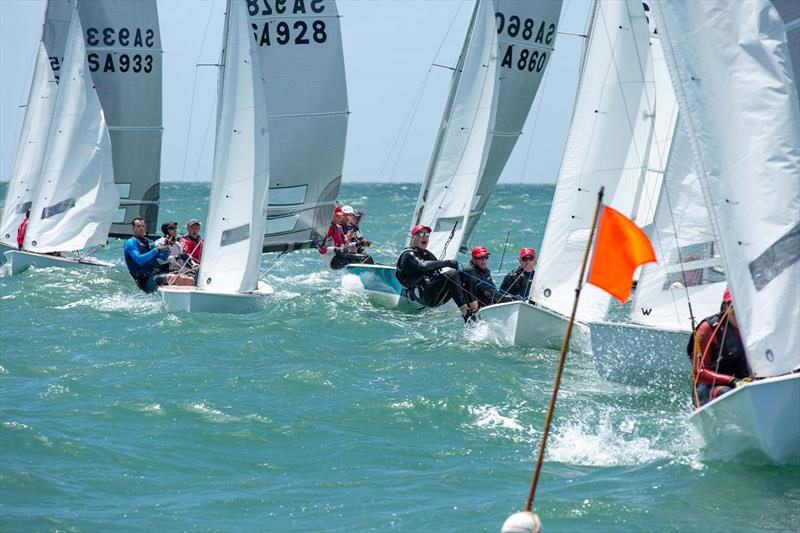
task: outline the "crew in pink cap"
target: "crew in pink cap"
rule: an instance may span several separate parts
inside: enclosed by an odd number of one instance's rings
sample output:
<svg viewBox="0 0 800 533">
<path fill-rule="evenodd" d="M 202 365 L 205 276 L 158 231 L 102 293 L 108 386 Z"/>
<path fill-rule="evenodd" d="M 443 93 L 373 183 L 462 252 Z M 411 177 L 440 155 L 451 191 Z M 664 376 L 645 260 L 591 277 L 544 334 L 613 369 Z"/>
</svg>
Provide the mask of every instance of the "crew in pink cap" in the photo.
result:
<svg viewBox="0 0 800 533">
<path fill-rule="evenodd" d="M 514 299 L 498 291 L 492 278 L 488 263 L 490 254 L 487 248 L 483 246 L 472 247 L 470 264 L 462 271 L 462 281 L 470 310 L 474 313 L 481 307 L 513 300 Z"/>
</svg>

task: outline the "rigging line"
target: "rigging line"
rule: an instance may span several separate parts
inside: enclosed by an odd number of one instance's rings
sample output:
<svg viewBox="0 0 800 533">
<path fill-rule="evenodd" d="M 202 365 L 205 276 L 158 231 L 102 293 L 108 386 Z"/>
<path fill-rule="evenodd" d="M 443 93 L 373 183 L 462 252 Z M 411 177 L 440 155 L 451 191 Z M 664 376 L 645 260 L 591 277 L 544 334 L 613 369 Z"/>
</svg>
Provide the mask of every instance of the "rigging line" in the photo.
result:
<svg viewBox="0 0 800 533">
<path fill-rule="evenodd" d="M 213 9 L 216 2 L 213 0 L 210 3 L 207 20 L 202 39 L 201 39 L 197 57 L 194 78 L 190 107 L 189 119 L 187 129 L 183 164 L 181 171 L 181 182 L 185 182 L 185 174 L 188 158 L 188 154 L 192 129 L 192 122 L 195 100 L 198 72 L 198 68 L 202 66 L 211 66 L 214 64 L 201 64 L 200 60 L 212 17 Z"/>
<path fill-rule="evenodd" d="M 201 153 L 205 153 L 205 146 L 208 139 L 208 135 L 211 128 L 211 125 L 214 114 L 209 113 L 207 124 L 201 145 Z M 195 169 L 194 176 L 196 177 L 199 172 L 199 168 L 201 164 L 203 159 L 202 157 L 198 157 L 197 162 Z M 213 173 L 213 158 L 212 160 L 212 175 Z"/>
<path fill-rule="evenodd" d="M 431 67 L 428 68 L 416 97 L 406 116 L 387 156 L 378 174 L 379 178 L 382 174 L 384 169 L 390 160 L 398 141 L 403 133 L 403 129 L 402 125 L 408 122 L 408 127 L 398 150 L 394 165 L 390 174 L 389 179 L 390 184 L 394 179 L 395 173 L 400 157 L 404 150 L 407 139 L 418 109 L 422 99 L 422 95 L 427 85 L 433 66 L 442 66 L 435 63 L 464 4 L 465 0 L 462 0 L 459 4 L 457 9 L 451 20 L 449 25 L 431 61 Z"/>
<path fill-rule="evenodd" d="M 275 259 L 272 265 L 267 269 L 262 271 L 259 275 L 259 280 L 266 282 L 263 278 L 277 266 L 282 258 L 289 252 L 283 250 Z"/>
</svg>

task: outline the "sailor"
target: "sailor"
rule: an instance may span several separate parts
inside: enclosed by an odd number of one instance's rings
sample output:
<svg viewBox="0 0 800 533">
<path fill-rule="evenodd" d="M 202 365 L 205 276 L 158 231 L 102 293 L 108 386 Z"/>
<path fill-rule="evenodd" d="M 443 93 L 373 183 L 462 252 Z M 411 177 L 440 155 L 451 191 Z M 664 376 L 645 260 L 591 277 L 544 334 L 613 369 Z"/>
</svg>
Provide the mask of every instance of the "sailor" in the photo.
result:
<svg viewBox="0 0 800 533">
<path fill-rule="evenodd" d="M 165 261 L 169 258 L 169 246 L 157 247 L 154 242 L 147 238 L 144 220 L 137 216 L 132 222 L 133 235 L 124 243 L 124 258 L 130 274 L 140 289 L 147 293 L 152 293 L 161 285 L 175 285 L 190 286 L 195 284 L 193 277 L 175 273 L 161 273 L 158 260 Z"/>
<path fill-rule="evenodd" d="M 355 243 L 349 242 L 344 232 L 342 227 L 345 217 L 343 210 L 338 205 L 334 210 L 334 212 L 329 230 L 326 236 L 325 244 L 319 248 L 319 252 L 324 255 L 329 254 L 333 255 L 330 264 L 330 268 L 336 270 L 343 268 L 348 264 L 359 263 L 373 264 L 374 262 L 370 256 L 356 253 L 357 247 Z"/>
<path fill-rule="evenodd" d="M 180 238 L 180 243 L 185 251 L 195 262 L 199 264 L 201 258 L 203 246 L 203 240 L 199 234 L 201 223 L 196 219 L 193 218 L 188 221 L 187 226 L 187 233 Z"/>
<path fill-rule="evenodd" d="M 694 371 L 696 398 L 696 404 L 700 406 L 730 391 L 744 381 L 750 381 L 751 375 L 733 306 L 730 290 L 726 288 L 723 295 L 723 299 L 719 313 L 706 318 L 698 325 L 690 340 L 687 350 L 690 355 L 697 354 L 694 364 Z"/>
<path fill-rule="evenodd" d="M 488 263 L 490 252 L 483 246 L 474 246 L 471 251 L 471 257 L 469 265 L 463 269 L 462 276 L 463 286 L 471 311 L 476 312 L 479 308 L 498 303 L 507 302 L 515 299 L 498 291 L 492 278 Z"/>
<path fill-rule="evenodd" d="M 17 237 L 17 241 L 18 249 L 20 252 L 23 248 L 24 240 L 30 217 L 30 207 L 26 211 L 25 216 L 18 228 Z"/>
<path fill-rule="evenodd" d="M 519 252 L 519 266 L 508 273 L 501 284 L 500 291 L 504 294 L 515 296 L 523 299 L 528 297 L 534 276 L 536 263 L 536 250 L 532 247 L 522 247 Z"/>
<path fill-rule="evenodd" d="M 356 212 L 350 205 L 344 205 L 341 210 L 343 214 L 343 221 L 342 228 L 348 241 L 356 244 L 355 253 L 362 254 L 369 258 L 362 263 L 375 264 L 370 256 L 365 253 L 365 248 L 371 245 L 371 241 L 366 240 L 360 230 L 360 220 L 363 215 L 363 211 Z"/>
<path fill-rule="evenodd" d="M 193 263 L 187 264 L 193 260 L 190 257 L 184 250 L 177 237 L 177 221 L 167 221 L 162 224 L 161 228 L 163 236 L 155 241 L 156 247 L 167 247 L 169 250 L 169 256 L 166 262 L 160 262 L 161 271 L 171 272 L 182 271 L 189 273 L 194 272 Z"/>
<path fill-rule="evenodd" d="M 443 304 L 452 298 L 460 310 L 465 323 L 472 319 L 473 313 L 468 307 L 462 288 L 458 262 L 454 259 L 439 261 L 434 254 L 427 250 L 431 228 L 421 224 L 417 224 L 411 230 L 411 244 L 399 256 L 396 267 L 396 275 L 401 284 L 406 288 L 409 299 L 429 307 L 435 307 Z M 442 271 L 445 267 L 453 270 Z"/>
</svg>

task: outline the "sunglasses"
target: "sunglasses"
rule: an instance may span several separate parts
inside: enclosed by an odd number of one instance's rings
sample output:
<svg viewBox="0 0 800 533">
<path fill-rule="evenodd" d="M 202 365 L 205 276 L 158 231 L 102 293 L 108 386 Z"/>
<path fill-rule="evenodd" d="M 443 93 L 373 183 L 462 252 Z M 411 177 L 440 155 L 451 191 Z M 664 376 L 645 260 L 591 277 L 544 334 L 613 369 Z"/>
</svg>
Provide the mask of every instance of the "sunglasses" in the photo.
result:
<svg viewBox="0 0 800 533">
<path fill-rule="evenodd" d="M 428 232 L 418 232 L 414 234 L 414 235 L 418 237 L 427 237 L 431 234 Z"/>
<path fill-rule="evenodd" d="M 477 257 L 474 259 L 479 260 L 487 260 L 489 259 L 489 255 L 487 255 L 485 256 Z"/>
<path fill-rule="evenodd" d="M 527 256 L 520 259 L 524 262 L 528 262 L 536 260 L 534 259 L 536 258 L 531 256 Z"/>
</svg>

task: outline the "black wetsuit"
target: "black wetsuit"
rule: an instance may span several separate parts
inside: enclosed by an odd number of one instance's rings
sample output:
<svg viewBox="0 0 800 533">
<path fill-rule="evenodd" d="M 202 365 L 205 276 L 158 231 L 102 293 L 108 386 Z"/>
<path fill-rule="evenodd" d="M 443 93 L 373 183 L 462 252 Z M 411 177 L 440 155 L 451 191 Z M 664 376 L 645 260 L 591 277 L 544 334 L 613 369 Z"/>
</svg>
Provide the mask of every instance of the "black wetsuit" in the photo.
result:
<svg viewBox="0 0 800 533">
<path fill-rule="evenodd" d="M 505 295 L 497 290 L 493 280 L 489 269 L 481 269 L 471 261 L 468 266 L 464 268 L 462 275 L 463 285 L 468 301 L 478 301 L 479 307 L 483 307 L 497 303 L 513 301 L 513 297 Z"/>
<path fill-rule="evenodd" d="M 533 279 L 534 271 L 529 272 L 525 272 L 522 267 L 518 267 L 507 274 L 501 284 L 500 291 L 506 294 L 527 298 L 529 295 Z"/>
<path fill-rule="evenodd" d="M 447 267 L 454 268 L 458 266 L 455 260 L 438 261 L 432 252 L 414 247 L 409 247 L 403 251 L 397 261 L 396 275 L 401 284 L 406 288 L 410 298 L 415 301 L 429 307 L 435 307 L 445 303 L 452 298 L 458 307 L 465 305 L 466 301 L 462 289 L 460 276 L 458 270 L 448 270 L 444 272 L 439 270 Z"/>
</svg>

